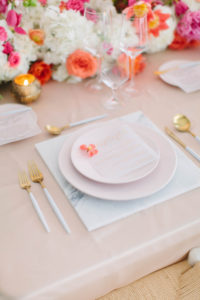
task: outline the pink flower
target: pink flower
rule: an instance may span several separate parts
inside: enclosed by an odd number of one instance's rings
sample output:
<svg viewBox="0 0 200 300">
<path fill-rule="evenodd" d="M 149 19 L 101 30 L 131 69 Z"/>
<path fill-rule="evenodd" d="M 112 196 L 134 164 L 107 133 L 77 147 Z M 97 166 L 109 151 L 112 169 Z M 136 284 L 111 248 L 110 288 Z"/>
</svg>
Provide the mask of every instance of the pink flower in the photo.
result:
<svg viewBox="0 0 200 300">
<path fill-rule="evenodd" d="M 20 57 L 19 53 L 12 51 L 14 52 L 11 52 L 8 58 L 9 63 L 10 67 L 13 67 L 14 68 L 18 66 L 20 62 Z"/>
<path fill-rule="evenodd" d="M 91 22 L 97 23 L 98 19 L 98 17 L 97 13 L 94 9 L 90 8 L 88 8 L 85 14 L 86 18 L 90 21 L 93 21 Z"/>
<path fill-rule="evenodd" d="M 185 2 L 182 2 L 181 0 L 178 2 L 176 2 L 175 7 L 175 11 L 177 16 L 181 16 L 181 15 L 185 14 L 185 13 L 189 8 Z"/>
<path fill-rule="evenodd" d="M 12 51 L 13 53 L 13 49 L 14 51 L 12 44 L 11 46 L 10 42 L 7 42 L 3 44 L 4 50 L 2 51 L 3 53 L 9 55 Z"/>
<path fill-rule="evenodd" d="M 4 27 L 0 26 L 0 41 L 6 41 L 8 37 L 7 33 Z"/>
<path fill-rule="evenodd" d="M 22 14 L 17 14 L 14 10 L 10 10 L 7 15 L 6 21 L 7 21 L 8 26 L 13 27 L 15 31 L 16 32 L 20 34 L 26 34 L 26 32 L 20 27 L 19 26 L 19 25 L 21 21 Z"/>
<path fill-rule="evenodd" d="M 182 18 L 179 22 L 177 26 L 177 31 L 179 35 L 185 37 L 188 41 L 195 40 L 199 41 L 200 39 L 200 10 L 198 11 L 188 11 L 184 14 Z"/>
<path fill-rule="evenodd" d="M 39 0 L 39 1 L 42 6 L 46 6 L 47 4 L 47 0 Z"/>
<path fill-rule="evenodd" d="M 97 154 L 98 152 L 98 151 L 95 145 L 93 144 L 89 144 L 88 146 L 84 144 L 83 143 L 80 147 L 80 149 L 87 152 L 90 157 L 91 157 Z"/>
<path fill-rule="evenodd" d="M 0 13 L 6 13 L 8 5 L 8 0 L 0 0 Z"/>
<path fill-rule="evenodd" d="M 82 15 L 84 11 L 84 3 L 90 1 L 88 0 L 68 0 L 67 4 L 67 8 L 68 10 L 71 9 L 77 11 L 79 11 Z"/>
<path fill-rule="evenodd" d="M 109 55 L 111 55 L 113 51 L 113 48 L 111 43 L 107 42 L 103 42 L 102 45 L 104 51 Z"/>
</svg>

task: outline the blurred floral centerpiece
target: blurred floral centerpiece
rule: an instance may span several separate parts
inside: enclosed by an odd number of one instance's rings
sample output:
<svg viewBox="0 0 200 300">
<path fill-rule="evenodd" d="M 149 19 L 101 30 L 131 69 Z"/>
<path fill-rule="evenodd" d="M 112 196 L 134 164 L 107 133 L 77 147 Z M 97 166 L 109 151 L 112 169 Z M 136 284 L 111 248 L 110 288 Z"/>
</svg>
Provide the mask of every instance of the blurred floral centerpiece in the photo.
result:
<svg viewBox="0 0 200 300">
<path fill-rule="evenodd" d="M 136 4 L 146 3 L 148 8 L 148 25 L 149 43 L 148 52 L 152 53 L 163 50 L 168 47 L 172 49 L 183 49 L 189 47 L 199 46 L 200 40 L 200 0 L 145 0 L 141 1 L 133 0 L 68 0 L 64 1 L 56 0 L 0 0 L 0 83 L 12 80 L 16 76 L 20 74 L 29 72 L 39 79 L 42 85 L 52 78 L 58 81 L 68 80 L 69 81 L 78 81 L 95 75 L 98 65 L 96 56 L 87 49 L 96 49 L 101 42 L 101 38 L 96 31 L 95 19 L 91 20 L 84 17 L 84 6 L 87 2 L 94 9 L 100 12 L 111 9 L 114 14 L 116 26 L 116 40 L 118 36 L 117 30 L 120 28 L 119 17 L 120 12 L 131 16 L 131 11 Z M 127 18 L 126 35 L 126 39 L 134 38 L 134 33 L 131 27 L 131 19 Z M 138 62 L 143 63 L 140 58 Z M 110 53 L 111 56 L 115 54 Z"/>
</svg>

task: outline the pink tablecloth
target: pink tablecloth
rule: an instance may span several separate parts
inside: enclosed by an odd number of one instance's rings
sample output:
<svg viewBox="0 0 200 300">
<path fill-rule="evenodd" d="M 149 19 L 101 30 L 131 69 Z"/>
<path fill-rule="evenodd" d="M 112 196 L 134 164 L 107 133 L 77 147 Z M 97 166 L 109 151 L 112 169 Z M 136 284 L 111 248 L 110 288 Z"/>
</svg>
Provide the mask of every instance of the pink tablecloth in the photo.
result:
<svg viewBox="0 0 200 300">
<path fill-rule="evenodd" d="M 42 130 L 42 134 L 29 139 L 6 145 L 0 147 L 0 164 L 1 168 L 0 195 L 0 293 L 1 299 L 74 300 L 91 300 L 105 294 L 111 290 L 129 283 L 153 271 L 180 260 L 192 247 L 200 245 L 200 188 L 192 191 L 114 223 L 89 233 L 82 224 L 75 212 L 42 161 L 34 148 L 35 144 L 49 137 L 43 128 L 46 123 L 61 124 L 78 120 L 106 112 L 102 105 L 108 92 L 107 88 L 99 93 L 91 93 L 85 88 L 84 83 L 73 85 L 62 83 L 51 82 L 43 87 L 42 95 L 39 100 L 31 105 L 38 116 L 38 123 Z M 146 70 L 136 78 L 137 87 L 141 94 L 117 111 L 110 114 L 110 118 L 140 110 L 162 129 L 166 126 L 171 126 L 172 116 L 177 113 L 185 113 L 192 121 L 193 130 L 198 134 L 200 130 L 200 92 L 186 94 L 177 88 L 168 85 L 153 75 L 153 71 L 161 64 L 168 60 L 177 59 L 199 59 L 199 49 L 180 52 L 164 52 L 148 56 Z M 40 166 L 44 174 L 47 185 L 71 228 L 72 234 L 68 236 L 59 224 L 40 189 L 39 185 L 34 185 L 33 190 L 36 197 L 51 226 L 52 231 L 49 235 L 43 230 L 40 223 L 35 215 L 30 201 L 26 192 L 20 189 L 18 185 L 17 174 L 19 169 L 27 169 L 27 162 L 33 158 Z M 183 133 L 181 138 L 195 150 L 200 152 L 200 146 L 189 134 Z M 2 86 L 0 91 L 4 96 L 2 103 L 14 101 L 9 91 L 9 86 Z M 198 165 L 195 159 L 191 158 Z"/>
</svg>

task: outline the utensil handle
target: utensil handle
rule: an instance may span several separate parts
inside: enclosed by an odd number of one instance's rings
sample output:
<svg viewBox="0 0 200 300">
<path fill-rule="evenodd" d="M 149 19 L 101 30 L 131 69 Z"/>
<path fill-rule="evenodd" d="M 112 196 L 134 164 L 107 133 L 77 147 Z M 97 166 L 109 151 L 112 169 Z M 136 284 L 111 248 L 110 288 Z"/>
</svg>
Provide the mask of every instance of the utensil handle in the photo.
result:
<svg viewBox="0 0 200 300">
<path fill-rule="evenodd" d="M 199 136 L 195 136 L 195 138 L 200 144 L 200 137 Z"/>
<path fill-rule="evenodd" d="M 50 229 L 41 210 L 37 202 L 37 201 L 32 193 L 33 192 L 29 192 L 29 195 L 32 201 L 32 203 L 37 213 L 37 214 L 41 221 L 44 227 L 47 232 L 50 232 Z"/>
<path fill-rule="evenodd" d="M 70 127 L 73 127 L 84 124 L 94 121 L 102 119 L 108 116 L 106 115 L 108 114 L 103 114 L 105 115 L 101 115 L 93 117 L 79 121 L 72 123 L 69 124 Z"/>
<path fill-rule="evenodd" d="M 48 201 L 49 201 L 50 204 L 53 210 L 61 223 L 66 231 L 66 232 L 71 233 L 71 231 L 69 227 L 65 221 L 63 216 L 62 215 L 53 198 L 47 189 L 47 188 L 44 187 L 43 189 Z"/>
<path fill-rule="evenodd" d="M 199 161 L 200 161 L 200 156 L 189 147 L 184 148 L 195 158 Z"/>
</svg>

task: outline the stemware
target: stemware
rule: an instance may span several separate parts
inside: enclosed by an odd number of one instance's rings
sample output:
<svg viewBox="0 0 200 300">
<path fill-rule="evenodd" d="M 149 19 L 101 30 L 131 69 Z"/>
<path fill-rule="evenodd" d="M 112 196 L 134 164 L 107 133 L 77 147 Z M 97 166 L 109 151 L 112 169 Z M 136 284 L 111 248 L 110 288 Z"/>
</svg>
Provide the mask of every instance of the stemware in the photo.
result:
<svg viewBox="0 0 200 300">
<path fill-rule="evenodd" d="M 89 46 L 87 45 L 87 41 L 85 41 L 85 49 L 94 55 L 97 59 L 98 63 L 98 67 L 95 78 L 94 78 L 87 83 L 87 87 L 88 86 L 92 89 L 97 90 L 101 90 L 102 88 L 100 73 L 101 65 L 101 47 L 100 49 L 101 42 L 103 38 L 106 13 L 105 11 L 98 11 L 92 8 L 87 4 L 85 6 L 84 13 L 84 17 L 89 21 L 93 22 L 93 27 L 96 34 L 100 42 L 94 47 Z"/>
<path fill-rule="evenodd" d="M 136 92 L 134 84 L 134 69 L 135 61 L 136 57 L 146 51 L 148 46 L 148 32 L 147 17 L 147 13 L 143 13 L 145 14 L 139 16 L 135 14 L 131 17 L 132 35 L 133 38 L 129 38 L 125 39 L 125 43 L 122 41 L 123 46 L 129 58 L 129 64 L 130 74 L 129 79 L 130 79 L 128 84 L 126 87 L 126 91 L 130 93 Z M 124 18 L 127 19 L 127 15 L 123 14 Z"/>
<path fill-rule="evenodd" d="M 123 16 L 118 16 L 119 20 L 117 28 L 116 23 L 116 18 L 113 18 L 111 10 L 106 19 L 105 26 L 104 38 L 101 46 L 102 52 L 101 77 L 102 82 L 112 90 L 112 96 L 106 101 L 105 106 L 108 109 L 112 109 L 119 106 L 120 102 L 117 95 L 117 90 L 128 80 L 129 76 L 129 59 L 123 48 L 121 46 L 121 39 L 124 32 L 123 27 Z"/>
</svg>

